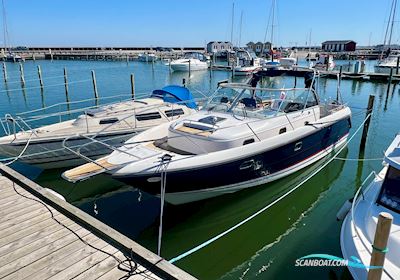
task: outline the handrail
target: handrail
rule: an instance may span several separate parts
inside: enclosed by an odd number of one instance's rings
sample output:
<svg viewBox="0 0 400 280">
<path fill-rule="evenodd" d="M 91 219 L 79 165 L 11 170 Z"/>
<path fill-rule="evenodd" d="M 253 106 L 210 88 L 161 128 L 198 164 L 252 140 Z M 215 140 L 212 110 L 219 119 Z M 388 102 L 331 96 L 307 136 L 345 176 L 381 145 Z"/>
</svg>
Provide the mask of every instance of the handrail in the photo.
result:
<svg viewBox="0 0 400 280">
<path fill-rule="evenodd" d="M 357 203 L 357 199 L 360 192 L 362 193 L 363 198 L 364 200 L 364 196 L 362 192 L 362 189 L 365 184 L 369 178 L 373 175 L 377 176 L 376 172 L 374 171 L 372 171 L 364 180 L 361 185 L 358 189 L 353 199 L 351 210 L 351 216 L 352 220 L 351 223 L 353 227 L 356 234 L 364 246 L 367 250 L 370 255 L 372 254 L 372 251 L 370 249 L 371 246 L 366 246 L 363 239 L 362 239 L 360 234 L 356 226 L 355 225 L 354 212 L 355 204 Z"/>
</svg>

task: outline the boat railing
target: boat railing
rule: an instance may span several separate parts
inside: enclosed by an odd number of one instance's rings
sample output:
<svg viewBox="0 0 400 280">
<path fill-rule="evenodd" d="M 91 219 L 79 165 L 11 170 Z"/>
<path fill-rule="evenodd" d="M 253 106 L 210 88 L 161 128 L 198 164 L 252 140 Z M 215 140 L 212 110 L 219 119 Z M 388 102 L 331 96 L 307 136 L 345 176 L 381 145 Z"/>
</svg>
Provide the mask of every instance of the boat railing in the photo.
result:
<svg viewBox="0 0 400 280">
<path fill-rule="evenodd" d="M 70 119 L 80 113 L 84 113 L 89 110 L 98 108 L 102 106 L 117 104 L 126 101 L 131 100 L 130 98 L 126 98 L 126 95 L 117 95 L 95 99 L 88 99 L 70 102 L 64 102 L 51 105 L 44 108 L 18 113 L 13 116 L 10 114 L 6 114 L 5 117 L 0 119 L 0 123 L 3 130 L 6 135 L 14 134 L 20 131 L 24 132 L 28 130 L 32 130 L 40 126 L 46 125 L 46 120 L 50 121 L 53 125 L 55 117 L 60 122 Z M 80 104 L 89 102 L 93 102 L 94 100 L 96 104 L 75 109 L 71 109 L 72 105 Z M 110 98 L 114 102 L 99 104 L 99 101 L 104 100 L 109 100 Z M 46 111 L 50 111 L 58 108 L 59 110 L 53 113 L 46 113 Z M 67 107 L 67 110 L 61 110 L 62 107 Z M 10 127 L 10 123 L 12 123 L 12 130 Z M 64 117 L 68 115 L 68 119 Z M 143 93 L 141 96 L 145 96 Z M 116 101 L 114 100 L 120 98 Z"/>
<path fill-rule="evenodd" d="M 86 147 L 95 143 L 104 146 L 113 151 L 117 151 L 140 159 L 139 157 L 135 156 L 128 152 L 123 150 L 119 147 L 117 147 L 107 144 L 107 140 L 99 141 L 101 140 L 95 139 L 100 135 L 111 129 L 122 122 L 126 122 L 128 119 L 133 117 L 135 121 L 135 127 L 132 128 L 137 128 L 136 120 L 137 108 L 133 108 L 132 113 L 125 116 L 117 121 L 106 126 L 102 129 L 91 136 L 83 134 L 78 134 L 65 138 L 62 144 L 63 148 L 64 148 L 81 158 L 89 162 L 95 163 L 95 160 L 89 158 L 81 153 L 81 150 Z M 164 114 L 164 112 L 159 108 L 166 106 L 163 104 L 154 104 L 141 109 L 140 114 L 150 110 L 156 109 L 161 115 L 165 115 L 166 118 L 169 121 L 173 120 L 173 116 L 169 117 Z M 76 137 L 80 137 L 84 138 L 88 140 L 88 142 L 79 146 L 75 146 L 76 150 L 72 149 L 71 146 L 66 145 L 68 141 Z M 185 104 L 189 101 L 185 100 L 175 103 L 170 103 L 171 109 L 174 110 L 174 106 Z M 205 98 L 198 98 L 193 100 L 198 104 L 205 100 Z M 127 146 L 136 145 L 139 143 L 127 143 L 122 146 Z M 153 126 L 143 126 L 142 129 L 144 130 Z M 118 137 L 111 138 L 116 140 Z M 96 164 L 100 166 L 97 162 Z M 121 137 L 125 137 L 123 136 L 118 136 Z"/>
<path fill-rule="evenodd" d="M 364 246 L 367 251 L 371 256 L 372 252 L 372 244 L 365 244 L 365 240 L 364 239 L 359 232 L 357 227 L 355 224 L 355 215 L 354 217 L 355 211 L 354 212 L 355 206 L 358 202 L 358 197 L 361 192 L 362 198 L 364 201 L 364 192 L 363 188 L 369 179 L 374 175 L 374 178 L 379 177 L 376 173 L 375 171 L 372 171 L 364 180 L 361 185 L 356 192 L 353 199 L 351 207 L 351 224 L 353 227 L 354 231 L 361 242 Z M 367 191 L 371 185 L 371 183 L 366 189 L 365 191 Z"/>
</svg>

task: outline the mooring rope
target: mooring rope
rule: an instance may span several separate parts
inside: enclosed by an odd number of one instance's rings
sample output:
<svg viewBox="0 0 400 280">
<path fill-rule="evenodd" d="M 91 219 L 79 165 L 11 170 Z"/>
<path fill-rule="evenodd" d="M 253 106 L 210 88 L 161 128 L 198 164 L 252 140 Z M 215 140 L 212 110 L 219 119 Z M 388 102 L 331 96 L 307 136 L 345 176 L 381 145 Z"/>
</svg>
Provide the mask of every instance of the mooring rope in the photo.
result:
<svg viewBox="0 0 400 280">
<path fill-rule="evenodd" d="M 240 222 L 221 233 L 212 238 L 189 250 L 169 260 L 170 263 L 173 263 L 182 259 L 196 252 L 219 239 L 251 220 L 260 214 L 264 212 L 283 199 L 292 193 L 307 182 L 307 181 L 313 177 L 333 161 L 343 150 L 352 140 L 364 125 L 366 121 L 370 118 L 372 113 L 369 113 L 364 120 L 353 134 L 344 145 L 340 148 L 336 154 L 320 167 L 303 180 L 296 186 L 275 200 L 253 214 Z"/>
</svg>

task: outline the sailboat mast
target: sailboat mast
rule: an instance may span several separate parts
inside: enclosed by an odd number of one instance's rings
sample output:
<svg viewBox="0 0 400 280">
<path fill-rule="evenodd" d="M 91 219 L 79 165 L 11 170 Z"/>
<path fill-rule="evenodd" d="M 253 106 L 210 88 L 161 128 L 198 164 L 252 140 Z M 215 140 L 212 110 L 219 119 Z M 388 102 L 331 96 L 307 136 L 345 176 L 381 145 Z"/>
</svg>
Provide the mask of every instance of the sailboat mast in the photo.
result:
<svg viewBox="0 0 400 280">
<path fill-rule="evenodd" d="M 390 30 L 388 43 L 389 47 L 390 48 L 392 36 L 394 23 L 395 19 L 396 10 L 397 4 L 397 0 L 394 0 L 394 5 L 392 18 Z"/>
<path fill-rule="evenodd" d="M 240 49 L 241 44 L 241 40 L 242 28 L 243 12 L 243 10 L 241 11 L 240 24 L 240 28 L 239 35 L 238 46 Z"/>
<path fill-rule="evenodd" d="M 234 21 L 234 8 L 235 4 L 233 1 L 232 6 L 232 13 L 231 28 L 231 40 L 230 40 L 233 45 L 233 37 Z"/>
<path fill-rule="evenodd" d="M 5 7 L 4 0 L 2 0 L 2 7 L 3 23 L 3 28 L 4 48 L 5 54 L 7 51 L 7 27 L 6 18 Z"/>
</svg>

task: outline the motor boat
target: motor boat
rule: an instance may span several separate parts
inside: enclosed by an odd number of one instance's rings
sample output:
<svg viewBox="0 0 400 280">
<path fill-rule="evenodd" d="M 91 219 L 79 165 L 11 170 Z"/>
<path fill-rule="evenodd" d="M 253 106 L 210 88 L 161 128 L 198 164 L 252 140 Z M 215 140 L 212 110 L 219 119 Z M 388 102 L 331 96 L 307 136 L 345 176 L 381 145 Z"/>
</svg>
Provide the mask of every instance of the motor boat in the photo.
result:
<svg viewBox="0 0 400 280">
<path fill-rule="evenodd" d="M 293 57 L 283 57 L 279 59 L 280 69 L 292 69 L 297 66 L 297 59 Z"/>
<path fill-rule="evenodd" d="M 143 53 L 138 55 L 138 60 L 142 62 L 153 62 L 157 60 L 157 56 L 153 53 Z"/>
<path fill-rule="evenodd" d="M 336 65 L 333 59 L 333 55 L 327 55 L 321 54 L 318 58 L 317 62 L 311 67 L 317 70 L 324 70 L 329 71 L 333 70 Z"/>
<path fill-rule="evenodd" d="M 10 52 L 5 55 L 4 54 L 3 60 L 7 62 L 19 62 L 23 61 L 22 55 L 21 57 L 20 55 Z"/>
<path fill-rule="evenodd" d="M 102 141 L 108 145 L 117 146 L 121 145 L 135 134 L 157 125 L 184 117 L 195 112 L 196 105 L 190 92 L 187 88 L 172 85 L 153 91 L 149 98 L 125 101 L 86 110 L 75 119 L 60 122 L 36 128 L 32 128 L 29 121 L 8 115 L 1 123 L 7 135 L 0 138 L 0 155 L 4 157 L 18 157 L 19 161 L 37 166 L 44 169 L 61 168 L 75 166 L 85 162 L 80 156 L 63 147 L 63 141 L 67 138 L 67 145 L 78 150 L 82 155 L 95 158 L 110 153 L 110 149 L 96 141 Z M 43 116 L 35 116 L 33 120 L 43 121 Z M 54 117 L 51 113 L 49 116 Z"/>
<path fill-rule="evenodd" d="M 183 57 L 184 58 L 174 60 L 170 62 L 170 66 L 173 71 L 193 71 L 204 70 L 208 69 L 208 64 L 207 59 L 204 54 L 197 52 L 186 52 Z"/>
<path fill-rule="evenodd" d="M 387 212 L 393 216 L 393 223 L 391 227 L 383 269 L 382 275 L 382 279 L 400 279 L 400 253 L 399 249 L 400 239 L 400 191 L 399 187 L 400 183 L 400 135 L 397 135 L 394 140 L 385 152 L 384 162 L 384 166 L 379 174 L 371 173 L 374 177 L 373 181 L 363 190 L 361 186 L 352 201 L 352 205 L 350 210 L 347 214 L 341 229 L 340 242 L 342 252 L 344 259 L 353 259 L 358 260 L 361 266 L 359 267 L 348 267 L 351 274 L 355 280 L 363 279 L 367 279 L 368 272 L 367 268 L 370 264 L 373 243 L 379 214 L 382 212 Z"/>
<path fill-rule="evenodd" d="M 254 52 L 243 49 L 240 49 L 236 51 L 236 65 L 234 68 L 234 75 L 237 76 L 243 76 L 250 75 L 255 72 L 262 69 L 260 58 L 258 58 Z"/>
<path fill-rule="evenodd" d="M 133 137 L 117 150 L 105 157 L 67 171 L 62 174 L 64 179 L 74 182 L 102 173 L 110 174 L 116 179 L 155 195 L 160 195 L 160 179 L 166 175 L 165 200 L 173 204 L 181 204 L 209 198 L 274 181 L 299 170 L 323 158 L 345 143 L 349 132 L 351 115 L 350 109 L 339 100 L 322 104 L 315 89 L 315 76 L 307 80 L 308 88 L 261 88 L 256 86 L 263 76 L 263 70 L 254 74 L 248 84 L 240 83 L 222 83 L 201 109 L 196 113 L 173 122 L 160 125 Z"/>
<path fill-rule="evenodd" d="M 389 74 L 392 68 L 393 73 L 396 73 L 393 71 L 396 71 L 397 67 L 397 62 L 400 56 L 400 53 L 398 52 L 392 52 L 388 57 L 378 62 L 374 67 L 376 73 L 384 73 Z"/>
</svg>

